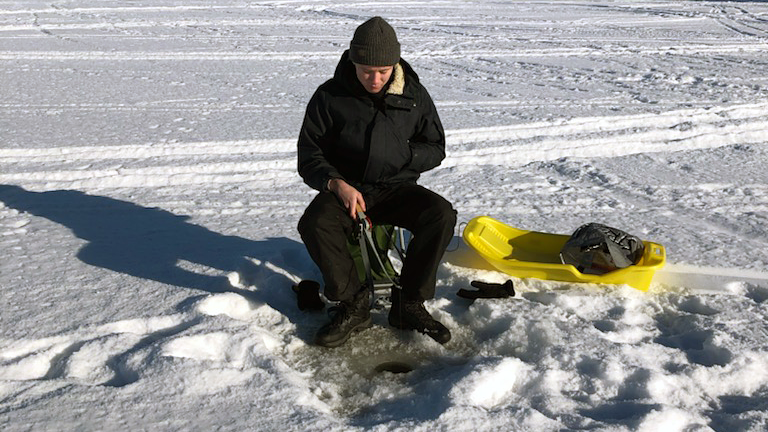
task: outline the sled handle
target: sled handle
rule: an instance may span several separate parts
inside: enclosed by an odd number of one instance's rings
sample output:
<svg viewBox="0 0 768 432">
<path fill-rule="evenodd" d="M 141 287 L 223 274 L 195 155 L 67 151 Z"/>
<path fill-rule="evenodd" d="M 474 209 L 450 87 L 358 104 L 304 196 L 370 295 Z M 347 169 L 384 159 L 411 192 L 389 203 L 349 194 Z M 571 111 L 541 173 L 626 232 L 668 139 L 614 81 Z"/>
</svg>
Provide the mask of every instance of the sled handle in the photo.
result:
<svg viewBox="0 0 768 432">
<path fill-rule="evenodd" d="M 660 244 L 652 242 L 645 242 L 646 253 L 644 255 L 645 266 L 655 266 L 662 267 L 666 260 L 666 252 L 664 246 Z"/>
</svg>

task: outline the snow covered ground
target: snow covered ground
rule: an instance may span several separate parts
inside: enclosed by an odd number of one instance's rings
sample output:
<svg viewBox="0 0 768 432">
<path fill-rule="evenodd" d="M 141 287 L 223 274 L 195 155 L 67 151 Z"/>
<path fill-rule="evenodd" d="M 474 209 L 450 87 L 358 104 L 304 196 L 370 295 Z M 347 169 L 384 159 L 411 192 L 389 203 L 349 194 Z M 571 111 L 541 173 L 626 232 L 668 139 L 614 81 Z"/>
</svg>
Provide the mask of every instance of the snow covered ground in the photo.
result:
<svg viewBox="0 0 768 432">
<path fill-rule="evenodd" d="M 659 1 L 258 1 L 0 0 L 0 428 L 4 430 L 267 430 L 764 431 L 768 426 L 768 175 L 768 4 L 747 2 Z M 422 183 L 453 201 L 462 223 L 483 213 L 524 229 L 568 234 L 584 222 L 604 222 L 667 246 L 668 263 L 647 294 L 625 286 L 581 286 L 535 280 L 517 280 L 515 299 L 466 301 L 454 294 L 473 280 L 505 281 L 505 275 L 482 269 L 457 236 L 440 268 L 437 295 L 427 308 L 452 329 L 455 338 L 444 347 L 421 335 L 388 328 L 385 309 L 374 311 L 374 326 L 338 349 L 315 348 L 310 341 L 326 314 L 299 312 L 289 286 L 297 279 L 320 279 L 295 231 L 297 219 L 314 194 L 295 174 L 295 142 L 306 102 L 318 84 L 330 77 L 356 26 L 374 14 L 386 17 L 398 31 L 405 54 L 432 94 L 448 134 L 448 156 L 443 165 L 423 177 Z M 375 371 L 384 362 L 405 362 L 415 370 L 402 374 Z"/>
</svg>

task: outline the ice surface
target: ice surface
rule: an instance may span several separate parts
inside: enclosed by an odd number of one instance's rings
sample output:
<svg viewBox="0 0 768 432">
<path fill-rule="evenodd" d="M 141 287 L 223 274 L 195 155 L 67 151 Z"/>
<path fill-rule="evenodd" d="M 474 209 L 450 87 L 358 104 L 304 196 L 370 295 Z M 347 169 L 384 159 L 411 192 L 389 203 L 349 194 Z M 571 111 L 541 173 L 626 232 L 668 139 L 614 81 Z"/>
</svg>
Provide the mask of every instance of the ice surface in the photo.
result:
<svg viewBox="0 0 768 432">
<path fill-rule="evenodd" d="M 768 177 L 766 173 L 768 8 L 764 3 L 682 1 L 493 2 L 489 1 L 363 2 L 272 1 L 244 2 L 73 0 L 55 2 L 0 0 L 0 406 L 2 430 L 283 430 L 751 431 L 768 429 L 768 246 Z M 356 25 L 374 14 L 386 17 L 398 31 L 404 54 L 434 98 L 448 136 L 448 158 L 420 181 L 455 203 L 461 223 L 483 213 L 524 229 L 568 234 L 587 221 L 604 223 L 666 245 L 669 263 L 646 294 L 624 286 L 580 286 L 536 280 L 515 280 L 516 298 L 469 302 L 454 295 L 475 279 L 502 283 L 507 277 L 488 269 L 461 243 L 458 230 L 439 271 L 436 297 L 425 306 L 453 331 L 453 340 L 443 347 L 424 335 L 389 328 L 385 309 L 373 310 L 374 325 L 338 349 L 323 349 L 310 343 L 325 314 L 299 312 L 290 285 L 301 279 L 320 279 L 296 232 L 296 222 L 313 195 L 296 174 L 295 143 L 306 104 L 316 86 L 329 78 Z M 414 368 L 405 374 L 376 370 L 387 362 Z"/>
</svg>

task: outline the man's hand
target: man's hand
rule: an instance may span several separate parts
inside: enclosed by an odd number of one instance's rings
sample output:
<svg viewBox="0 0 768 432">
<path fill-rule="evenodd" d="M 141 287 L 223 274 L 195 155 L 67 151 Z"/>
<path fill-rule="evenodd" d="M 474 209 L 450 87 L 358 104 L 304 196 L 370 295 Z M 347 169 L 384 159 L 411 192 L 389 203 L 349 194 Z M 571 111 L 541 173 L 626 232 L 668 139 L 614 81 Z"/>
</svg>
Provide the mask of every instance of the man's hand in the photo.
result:
<svg viewBox="0 0 768 432">
<path fill-rule="evenodd" d="M 364 199 L 362 195 L 359 191 L 342 179 L 335 179 L 337 178 L 329 180 L 328 189 L 334 193 L 335 193 L 347 210 L 350 217 L 354 219 L 356 218 L 357 206 L 360 206 L 364 212 L 367 211 Z"/>
</svg>

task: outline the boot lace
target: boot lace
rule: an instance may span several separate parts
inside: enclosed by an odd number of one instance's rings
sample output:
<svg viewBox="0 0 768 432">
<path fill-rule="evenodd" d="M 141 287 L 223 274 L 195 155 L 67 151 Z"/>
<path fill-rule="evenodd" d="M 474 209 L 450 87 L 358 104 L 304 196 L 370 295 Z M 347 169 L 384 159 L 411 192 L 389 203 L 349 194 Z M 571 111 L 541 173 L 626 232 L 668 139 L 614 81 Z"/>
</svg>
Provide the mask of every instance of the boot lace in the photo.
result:
<svg viewBox="0 0 768 432">
<path fill-rule="evenodd" d="M 341 303 L 328 309 L 328 313 L 331 319 L 330 325 L 336 328 L 340 327 L 343 323 L 347 321 L 351 315 L 351 308 L 344 304 Z"/>
<path fill-rule="evenodd" d="M 422 303 L 418 302 L 406 302 L 403 306 L 404 311 L 413 318 L 413 319 L 420 327 L 427 328 L 431 328 L 435 326 L 436 322 L 423 305 Z"/>
</svg>

